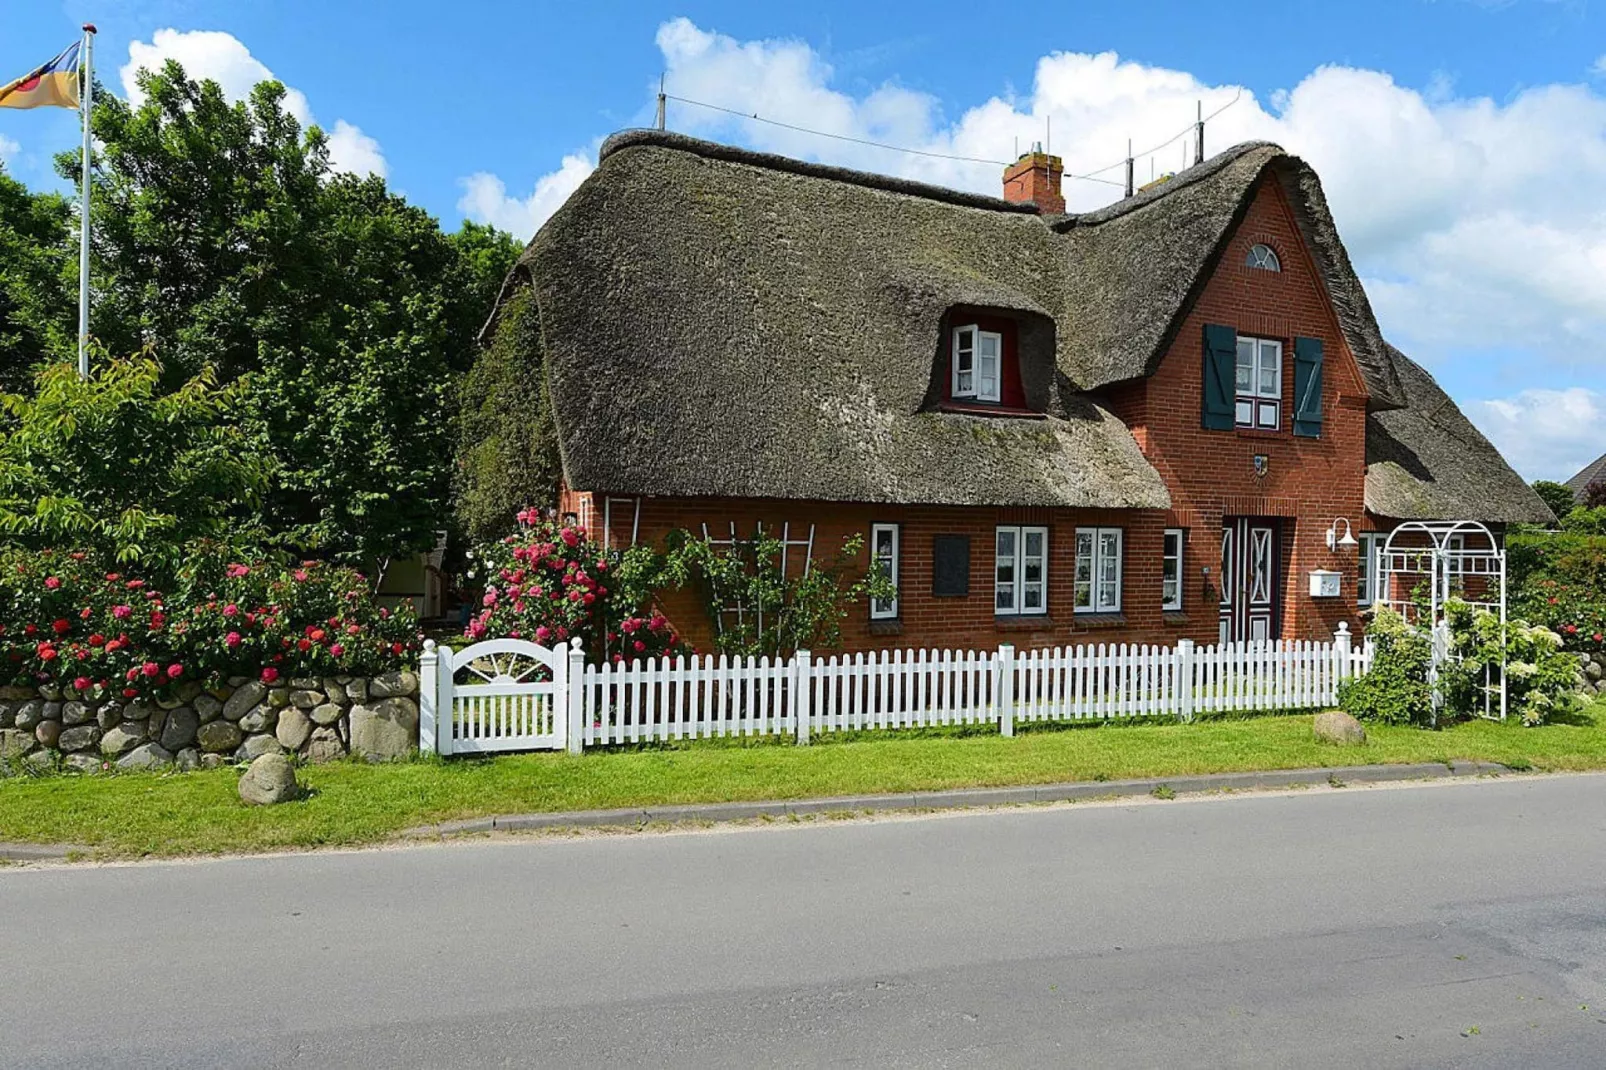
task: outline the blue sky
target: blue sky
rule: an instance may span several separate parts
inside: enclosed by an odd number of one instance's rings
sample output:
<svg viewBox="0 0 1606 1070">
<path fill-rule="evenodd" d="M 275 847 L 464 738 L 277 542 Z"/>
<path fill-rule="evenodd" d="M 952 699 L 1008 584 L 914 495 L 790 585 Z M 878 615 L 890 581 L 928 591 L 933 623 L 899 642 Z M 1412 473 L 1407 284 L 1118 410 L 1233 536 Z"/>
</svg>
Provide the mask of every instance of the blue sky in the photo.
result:
<svg viewBox="0 0 1606 1070">
<path fill-rule="evenodd" d="M 121 93 L 129 59 L 175 54 L 235 92 L 267 70 L 298 92 L 303 115 L 336 132 L 337 157 L 353 170 L 381 170 L 393 185 L 452 225 L 468 215 L 528 234 L 585 174 L 607 132 L 648 121 L 659 72 L 669 71 L 670 92 L 848 135 L 995 160 L 1053 123 L 1054 146 L 1075 173 L 1120 159 L 1129 135 L 1143 147 L 1184 127 L 1198 99 L 1210 109 L 1240 97 L 1210 128 L 1212 148 L 1247 137 L 1270 137 L 1307 156 L 1323 175 L 1338 221 L 1388 336 L 1423 361 L 1527 476 L 1563 477 L 1606 449 L 1606 172 L 1606 11 L 1587 0 L 1359 0 L 1343 5 L 1277 2 L 1011 5 L 1008 17 L 979 17 L 975 3 L 644 4 L 342 3 L 157 1 L 12 5 L 0 43 L 0 80 L 23 73 L 70 42 L 86 17 L 98 23 L 97 66 L 104 83 Z M 998 169 L 867 150 L 672 103 L 669 126 L 721 140 L 992 191 Z M 26 183 L 50 186 L 49 154 L 75 143 L 73 114 L 0 112 L 0 158 Z M 1086 182 L 1066 190 L 1075 208 L 1098 205 L 1120 191 Z M 1179 145 L 1138 168 L 1175 169 Z"/>
</svg>

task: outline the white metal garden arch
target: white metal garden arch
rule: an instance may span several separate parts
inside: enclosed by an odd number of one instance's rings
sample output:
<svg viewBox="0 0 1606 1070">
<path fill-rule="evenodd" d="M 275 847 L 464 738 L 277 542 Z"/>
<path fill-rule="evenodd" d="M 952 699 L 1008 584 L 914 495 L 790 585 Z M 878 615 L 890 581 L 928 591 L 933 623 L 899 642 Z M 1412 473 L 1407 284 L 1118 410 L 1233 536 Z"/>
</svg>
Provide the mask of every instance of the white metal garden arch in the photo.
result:
<svg viewBox="0 0 1606 1070">
<path fill-rule="evenodd" d="M 1451 653 L 1445 607 L 1452 598 L 1499 616 L 1503 647 L 1507 612 L 1506 552 L 1489 527 L 1477 521 L 1410 521 L 1396 527 L 1386 539 L 1376 562 L 1376 603 L 1387 606 L 1412 624 L 1429 630 L 1432 654 L 1429 672 L 1435 724 L 1444 701 L 1439 684 L 1441 668 Z M 1505 655 L 1503 649 L 1497 685 L 1489 667 L 1485 668 L 1483 717 L 1506 719 Z M 1427 581 L 1426 616 L 1423 620 L 1422 581 Z M 1498 690 L 1498 713 L 1494 711 L 1492 696 Z"/>
</svg>

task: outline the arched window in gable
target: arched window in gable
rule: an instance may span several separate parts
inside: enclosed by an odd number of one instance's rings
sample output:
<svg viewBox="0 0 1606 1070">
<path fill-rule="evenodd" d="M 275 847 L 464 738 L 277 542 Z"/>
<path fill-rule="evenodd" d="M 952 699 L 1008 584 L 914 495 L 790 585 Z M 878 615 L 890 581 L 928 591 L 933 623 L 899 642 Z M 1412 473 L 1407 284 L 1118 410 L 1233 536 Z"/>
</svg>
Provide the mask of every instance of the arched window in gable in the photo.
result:
<svg viewBox="0 0 1606 1070">
<path fill-rule="evenodd" d="M 1280 272 L 1281 268 L 1280 261 L 1275 251 L 1268 245 L 1261 243 L 1256 243 L 1250 249 L 1247 259 L 1247 266 L 1252 269 L 1264 270 L 1272 272 Z"/>
</svg>

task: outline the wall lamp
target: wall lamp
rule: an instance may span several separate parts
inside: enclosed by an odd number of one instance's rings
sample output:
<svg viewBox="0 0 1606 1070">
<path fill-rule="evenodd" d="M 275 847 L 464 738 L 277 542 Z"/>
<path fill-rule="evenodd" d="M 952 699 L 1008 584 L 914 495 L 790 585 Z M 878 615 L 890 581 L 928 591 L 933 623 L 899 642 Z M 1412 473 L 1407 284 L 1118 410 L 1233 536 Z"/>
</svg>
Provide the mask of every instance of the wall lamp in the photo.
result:
<svg viewBox="0 0 1606 1070">
<path fill-rule="evenodd" d="M 1352 532 L 1350 522 L 1345 518 L 1340 517 L 1334 520 L 1326 534 L 1325 541 L 1329 550 L 1346 549 L 1356 547 L 1358 543 Z M 1339 536 L 1338 531 L 1341 523 L 1343 527 L 1343 535 Z"/>
</svg>

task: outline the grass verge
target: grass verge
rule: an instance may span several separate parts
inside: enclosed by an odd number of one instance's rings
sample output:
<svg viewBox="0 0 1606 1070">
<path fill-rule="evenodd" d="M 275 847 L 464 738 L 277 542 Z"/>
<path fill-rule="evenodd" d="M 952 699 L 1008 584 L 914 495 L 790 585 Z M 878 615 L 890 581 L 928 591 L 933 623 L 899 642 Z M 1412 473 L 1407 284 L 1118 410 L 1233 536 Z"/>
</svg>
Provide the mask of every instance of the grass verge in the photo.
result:
<svg viewBox="0 0 1606 1070">
<path fill-rule="evenodd" d="M 532 754 L 477 760 L 424 760 L 385 766 L 340 763 L 301 769 L 311 797 L 272 808 L 246 808 L 236 797 L 238 771 L 0 779 L 0 841 L 80 844 L 101 858 L 174 856 L 382 842 L 404 829 L 446 820 L 496 814 L 822 796 L 1371 764 L 1483 760 L 1539 771 L 1606 770 L 1606 705 L 1603 700 L 1572 722 L 1531 729 L 1479 721 L 1436 731 L 1372 725 L 1367 745 L 1342 749 L 1313 741 L 1310 716 L 1275 716 L 1178 724 L 1109 725 L 1030 731 L 1008 740 L 993 734 L 827 739 L 809 747 L 711 742 L 584 755 Z"/>
</svg>

